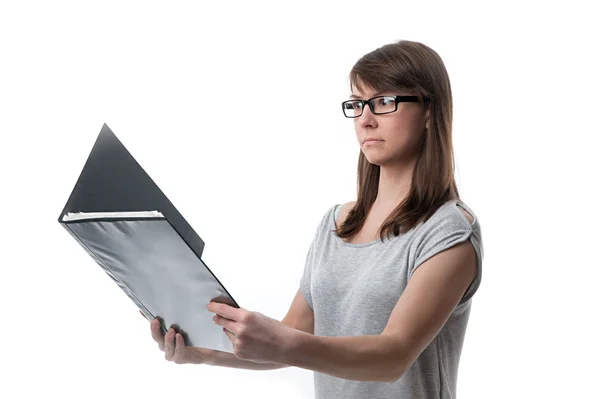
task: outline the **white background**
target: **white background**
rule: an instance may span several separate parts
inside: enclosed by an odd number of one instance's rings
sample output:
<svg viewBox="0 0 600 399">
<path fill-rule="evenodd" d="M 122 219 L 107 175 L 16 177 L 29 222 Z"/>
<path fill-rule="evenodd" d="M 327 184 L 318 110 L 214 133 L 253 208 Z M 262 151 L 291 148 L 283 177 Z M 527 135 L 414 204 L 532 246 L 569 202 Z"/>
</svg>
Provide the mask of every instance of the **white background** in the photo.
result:
<svg viewBox="0 0 600 399">
<path fill-rule="evenodd" d="M 1 317 L 0 396 L 6 398 L 60 397 L 65 398 L 253 397 L 270 398 L 309 398 L 313 396 L 312 371 L 296 369 L 261 372 L 167 363 L 149 334 L 149 325 L 134 305 L 56 221 L 103 124 L 107 123 L 206 243 L 204 259 L 243 307 L 281 320 L 297 290 L 310 240 L 321 217 L 331 205 L 355 199 L 358 147 L 351 120 L 344 118 L 339 104 L 349 95 L 347 73 L 362 55 L 399 38 L 423 42 L 440 53 L 450 75 L 455 103 L 453 139 L 460 195 L 480 219 L 485 249 L 483 280 L 474 302 L 459 370 L 459 398 L 529 398 L 600 397 L 598 390 L 598 248 L 599 226 L 597 187 L 600 165 L 598 159 L 598 30 L 592 7 L 582 2 L 497 3 L 365 2 L 93 2 L 2 2 L 0 9 L 0 172 L 2 220 L 0 294 Z"/>
</svg>

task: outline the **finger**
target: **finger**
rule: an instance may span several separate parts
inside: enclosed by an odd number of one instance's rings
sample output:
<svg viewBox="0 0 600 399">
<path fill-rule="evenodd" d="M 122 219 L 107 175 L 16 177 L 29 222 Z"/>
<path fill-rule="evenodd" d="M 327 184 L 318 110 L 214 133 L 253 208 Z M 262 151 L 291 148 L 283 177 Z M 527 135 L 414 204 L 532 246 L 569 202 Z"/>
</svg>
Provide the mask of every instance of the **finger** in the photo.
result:
<svg viewBox="0 0 600 399">
<path fill-rule="evenodd" d="M 213 319 L 217 325 L 221 326 L 235 334 L 239 333 L 238 332 L 238 326 L 236 322 L 232 320 L 216 315 Z"/>
<path fill-rule="evenodd" d="M 208 310 L 221 316 L 235 321 L 239 321 L 243 314 L 244 310 L 232 307 L 226 304 L 219 303 L 215 302 L 211 302 L 207 307 Z"/>
<path fill-rule="evenodd" d="M 235 334 L 224 328 L 223 329 L 223 330 L 228 337 L 231 342 L 235 344 L 237 343 L 237 337 Z"/>
<path fill-rule="evenodd" d="M 140 309 L 140 314 L 141 312 L 142 316 L 145 316 L 144 317 L 147 321 L 148 319 L 146 316 L 147 315 L 144 315 L 144 314 Z"/>
<path fill-rule="evenodd" d="M 156 318 L 152 320 L 151 325 L 151 333 L 153 338 L 157 343 L 160 349 L 160 350 L 164 351 L 164 340 L 163 333 L 161 328 L 161 324 L 159 320 L 159 319 Z"/>
<path fill-rule="evenodd" d="M 164 343 L 164 345 L 165 359 L 171 361 L 173 357 L 175 349 L 175 330 L 172 328 L 170 328 L 165 336 Z"/>
<path fill-rule="evenodd" d="M 174 354 L 173 359 L 177 364 L 187 363 L 185 348 L 186 346 L 182 334 L 177 333 L 175 337 L 175 350 Z"/>
</svg>

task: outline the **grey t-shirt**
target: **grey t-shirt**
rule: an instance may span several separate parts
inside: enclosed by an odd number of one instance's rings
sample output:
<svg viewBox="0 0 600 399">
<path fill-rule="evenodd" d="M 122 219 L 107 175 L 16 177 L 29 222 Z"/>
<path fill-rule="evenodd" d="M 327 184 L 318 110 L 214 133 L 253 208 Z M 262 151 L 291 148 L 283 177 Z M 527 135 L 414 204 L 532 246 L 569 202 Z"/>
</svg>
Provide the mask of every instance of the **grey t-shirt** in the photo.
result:
<svg viewBox="0 0 600 399">
<path fill-rule="evenodd" d="M 394 383 L 357 381 L 343 379 L 314 371 L 315 399 L 366 399 L 403 398 L 410 399 L 456 399 L 456 385 L 459 361 L 471 307 L 471 300 L 481 281 L 483 252 L 479 222 L 473 211 L 462 202 L 453 200 L 441 206 L 431 218 L 405 233 L 382 241 L 378 239 L 367 243 L 347 243 L 333 233 L 338 205 L 331 207 L 322 218 L 308 251 L 305 267 L 299 288 L 314 313 L 314 334 L 322 336 L 351 336 L 380 334 L 385 327 L 392 311 L 416 268 L 430 257 L 458 243 L 470 240 L 477 252 L 477 276 L 439 333 L 402 377 Z M 459 208 L 465 209 L 473 218 L 472 225 Z"/>
</svg>

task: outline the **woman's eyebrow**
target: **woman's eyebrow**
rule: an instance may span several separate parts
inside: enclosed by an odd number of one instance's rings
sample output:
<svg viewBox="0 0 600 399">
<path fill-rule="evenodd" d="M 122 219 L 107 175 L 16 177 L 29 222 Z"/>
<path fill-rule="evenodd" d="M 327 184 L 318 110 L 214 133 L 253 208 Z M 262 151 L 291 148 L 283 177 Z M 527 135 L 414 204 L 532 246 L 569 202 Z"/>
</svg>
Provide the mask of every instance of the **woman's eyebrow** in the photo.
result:
<svg viewBox="0 0 600 399">
<path fill-rule="evenodd" d="M 371 97 L 375 97 L 381 95 L 385 93 L 390 93 L 394 91 L 377 91 L 373 93 Z M 351 98 L 359 98 L 361 97 L 355 94 L 351 94 L 350 97 Z"/>
<path fill-rule="evenodd" d="M 378 95 L 382 93 L 383 92 L 376 91 L 378 92 L 373 93 L 372 97 L 378 96 Z M 359 98 L 361 97 L 355 94 L 351 94 L 350 97 L 351 98 Z"/>
</svg>

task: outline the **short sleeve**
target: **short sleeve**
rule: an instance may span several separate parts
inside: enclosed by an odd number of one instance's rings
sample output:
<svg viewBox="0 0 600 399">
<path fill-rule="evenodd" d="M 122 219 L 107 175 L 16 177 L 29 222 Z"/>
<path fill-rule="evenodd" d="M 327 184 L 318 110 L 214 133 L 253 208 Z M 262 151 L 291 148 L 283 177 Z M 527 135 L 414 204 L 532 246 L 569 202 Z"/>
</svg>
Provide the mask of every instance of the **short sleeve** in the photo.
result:
<svg viewBox="0 0 600 399">
<path fill-rule="evenodd" d="M 477 270 L 476 277 L 470 285 L 459 303 L 459 305 L 469 300 L 475 293 L 480 283 L 482 272 L 483 251 L 481 243 L 481 234 L 478 220 L 474 225 L 470 225 L 468 221 L 464 215 L 456 212 L 463 212 L 456 208 L 451 208 L 452 212 L 445 214 L 443 218 L 425 224 L 418 237 L 416 249 L 414 253 L 414 262 L 409 274 L 409 279 L 416 269 L 427 260 L 437 254 L 455 245 L 469 240 L 472 244 L 475 250 L 477 257 Z"/>
<path fill-rule="evenodd" d="M 316 230 L 306 256 L 304 270 L 301 279 L 299 288 L 309 306 L 313 308 L 311 285 L 312 285 L 312 280 L 313 270 L 315 266 L 315 252 L 318 246 L 323 231 L 329 226 L 328 222 L 332 212 L 334 210 L 335 206 L 329 208 L 322 217 Z"/>
<path fill-rule="evenodd" d="M 314 239 L 310 246 L 306 257 L 304 269 L 302 277 L 300 283 L 300 290 L 309 306 L 313 309 L 311 290 L 311 282 L 313 262 L 314 244 Z"/>
</svg>

